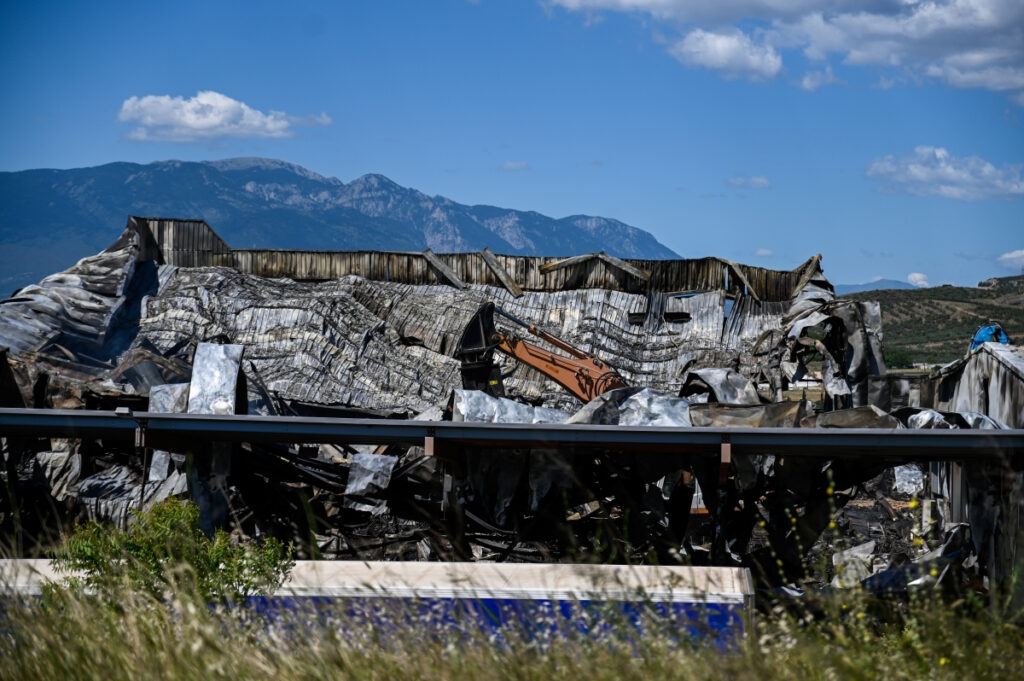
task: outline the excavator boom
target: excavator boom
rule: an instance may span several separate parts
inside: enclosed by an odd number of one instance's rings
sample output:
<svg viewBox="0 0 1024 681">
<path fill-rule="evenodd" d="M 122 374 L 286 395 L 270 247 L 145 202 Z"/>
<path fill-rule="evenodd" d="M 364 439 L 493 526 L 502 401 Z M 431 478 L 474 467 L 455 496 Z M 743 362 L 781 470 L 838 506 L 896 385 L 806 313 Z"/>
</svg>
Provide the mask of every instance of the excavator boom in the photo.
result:
<svg viewBox="0 0 1024 681">
<path fill-rule="evenodd" d="M 492 360 L 493 350 L 498 350 L 539 371 L 582 401 L 587 402 L 608 391 L 626 386 L 624 382 L 612 368 L 599 359 L 546 332 L 511 315 L 487 302 L 477 312 L 466 327 L 455 354 L 461 359 L 464 387 L 485 390 L 494 394 L 503 394 L 499 373 Z M 534 335 L 571 356 L 566 357 L 529 342 L 498 331 L 494 325 L 493 316 L 495 312 L 525 328 Z"/>
</svg>

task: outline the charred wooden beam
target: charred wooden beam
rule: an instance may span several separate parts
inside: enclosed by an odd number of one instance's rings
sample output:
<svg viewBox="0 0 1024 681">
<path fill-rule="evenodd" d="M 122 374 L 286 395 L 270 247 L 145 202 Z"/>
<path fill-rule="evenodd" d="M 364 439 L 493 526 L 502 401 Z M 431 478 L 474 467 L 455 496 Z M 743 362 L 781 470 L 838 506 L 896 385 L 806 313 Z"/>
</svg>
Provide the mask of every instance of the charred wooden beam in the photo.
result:
<svg viewBox="0 0 1024 681">
<path fill-rule="evenodd" d="M 739 264 L 729 260 L 724 259 L 720 259 L 733 273 L 742 283 L 745 287 L 748 294 L 756 300 L 760 301 L 761 297 L 742 271 Z"/>
<path fill-rule="evenodd" d="M 649 272 L 638 268 L 621 259 L 601 251 L 582 255 L 574 256 L 543 265 L 539 268 L 540 272 L 546 274 L 568 267 L 586 262 L 593 259 L 597 259 L 613 267 L 621 270 L 643 281 L 649 281 L 651 276 Z"/>
<path fill-rule="evenodd" d="M 822 254 L 816 254 L 803 265 L 801 275 L 797 283 L 794 287 L 791 293 L 791 298 L 796 298 L 800 292 L 809 282 L 814 275 L 819 270 Z"/>
<path fill-rule="evenodd" d="M 650 281 L 650 272 L 638 268 L 631 265 L 627 262 L 614 256 L 607 254 L 603 251 L 597 254 L 597 258 L 604 262 L 633 276 L 644 281 Z"/>
<path fill-rule="evenodd" d="M 522 288 L 518 285 L 514 279 L 500 264 L 491 250 L 485 247 L 480 253 L 481 257 L 490 269 L 510 294 L 514 297 L 521 297 L 523 293 Z"/>
<path fill-rule="evenodd" d="M 422 256 L 441 277 L 445 281 L 457 289 L 463 289 L 467 288 L 467 284 L 462 281 L 453 270 L 442 261 L 429 249 L 422 252 Z"/>
<path fill-rule="evenodd" d="M 540 266 L 539 271 L 543 274 L 547 274 L 568 267 L 586 262 L 597 257 L 598 253 L 592 253 L 574 256 L 553 262 Z"/>
</svg>

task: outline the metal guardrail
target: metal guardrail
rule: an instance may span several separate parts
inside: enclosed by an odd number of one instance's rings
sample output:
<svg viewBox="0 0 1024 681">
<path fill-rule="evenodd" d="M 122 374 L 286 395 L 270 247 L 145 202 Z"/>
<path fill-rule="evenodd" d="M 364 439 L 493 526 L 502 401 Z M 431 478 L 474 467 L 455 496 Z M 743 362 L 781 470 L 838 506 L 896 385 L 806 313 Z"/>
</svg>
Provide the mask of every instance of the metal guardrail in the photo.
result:
<svg viewBox="0 0 1024 681">
<path fill-rule="evenodd" d="M 826 458 L 860 458 L 906 460 L 1009 460 L 1018 468 L 1024 463 L 1024 430 L 924 430 L 760 428 L 730 428 L 708 427 L 682 428 L 552 424 L 512 424 L 261 416 L 162 414 L 148 412 L 17 409 L 0 409 L 0 436 L 95 438 L 137 441 L 142 430 L 146 447 L 210 441 L 425 445 L 429 454 L 437 448 L 538 448 L 595 450 L 606 449 L 643 453 L 698 454 L 728 457 L 739 452 Z"/>
</svg>

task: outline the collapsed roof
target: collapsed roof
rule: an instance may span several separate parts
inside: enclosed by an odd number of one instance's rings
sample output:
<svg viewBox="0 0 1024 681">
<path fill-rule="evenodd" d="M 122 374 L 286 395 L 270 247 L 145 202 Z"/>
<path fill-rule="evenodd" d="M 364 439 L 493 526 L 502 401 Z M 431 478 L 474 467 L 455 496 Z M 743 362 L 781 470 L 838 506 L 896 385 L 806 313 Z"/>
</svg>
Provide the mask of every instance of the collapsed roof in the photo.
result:
<svg viewBox="0 0 1024 681">
<path fill-rule="evenodd" d="M 139 393 L 149 392 L 147 382 L 130 369 L 144 360 L 156 362 L 165 374 L 190 363 L 197 342 L 212 340 L 246 345 L 246 370 L 270 391 L 285 399 L 367 408 L 418 412 L 446 401 L 453 388 L 460 387 L 459 365 L 453 354 L 464 327 L 482 303 L 492 301 L 516 316 L 549 331 L 615 367 L 628 384 L 677 391 L 691 369 L 731 367 L 778 390 L 783 380 L 803 373 L 792 359 L 771 352 L 787 334 L 798 338 L 806 328 L 833 320 L 823 304 L 849 310 L 842 320 L 861 355 L 824 363 L 835 395 L 851 393 L 842 377 L 853 378 L 853 405 L 867 404 L 866 376 L 880 368 L 880 315 L 872 304 L 838 304 L 815 256 L 791 271 L 766 270 L 716 258 L 666 261 L 621 260 L 602 253 L 560 259 L 496 255 L 489 252 L 470 254 L 232 250 L 202 221 L 131 217 L 123 234 L 111 247 L 0 302 L 0 345 L 48 366 L 57 374 L 90 380 L 133 380 Z M 532 403 L 565 408 L 580 406 L 554 383 L 526 365 L 506 364 L 508 394 Z"/>
</svg>

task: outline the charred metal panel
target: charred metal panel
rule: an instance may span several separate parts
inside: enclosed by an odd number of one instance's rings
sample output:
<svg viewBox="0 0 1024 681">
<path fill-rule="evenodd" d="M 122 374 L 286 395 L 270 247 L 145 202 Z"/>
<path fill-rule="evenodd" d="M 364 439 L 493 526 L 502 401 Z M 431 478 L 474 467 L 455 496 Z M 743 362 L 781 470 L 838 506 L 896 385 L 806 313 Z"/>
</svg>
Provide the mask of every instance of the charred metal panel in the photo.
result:
<svg viewBox="0 0 1024 681">
<path fill-rule="evenodd" d="M 944 411 L 962 411 L 977 412 L 992 417 L 1012 428 L 1024 428 L 1024 351 L 1020 347 L 993 343 L 985 343 L 962 359 L 942 368 L 935 377 L 937 384 L 934 408 Z"/>
<path fill-rule="evenodd" d="M 183 413 L 187 412 L 189 384 L 185 383 L 159 385 L 153 388 L 150 395 L 149 411 L 153 413 Z M 172 454 L 166 451 L 154 450 L 151 457 L 147 478 L 148 482 L 158 482 L 167 478 L 172 471 Z"/>
<path fill-rule="evenodd" d="M 63 272 L 48 276 L 37 284 L 21 288 L 14 297 L 0 301 L 0 346 L 5 346 L 14 353 L 40 348 L 48 341 L 57 341 L 73 355 L 79 349 L 95 352 L 102 348 L 112 320 L 125 301 L 125 291 L 135 270 L 139 239 L 133 234 L 130 239 L 124 239 L 122 247 L 85 258 Z"/>
<path fill-rule="evenodd" d="M 888 398 L 888 406 L 880 401 L 871 403 L 884 409 L 893 410 L 905 407 L 922 407 L 935 404 L 935 383 L 926 375 L 885 374 L 869 377 L 869 389 L 877 394 Z"/>
<path fill-rule="evenodd" d="M 731 348 L 748 348 L 767 331 L 781 329 L 781 321 L 788 308 L 788 302 L 758 301 L 748 296 L 740 296 L 734 303 L 725 325 L 722 336 L 723 346 Z"/>
<path fill-rule="evenodd" d="M 220 345 L 209 343 L 200 343 L 195 351 L 192 380 L 189 387 L 187 412 L 191 414 L 217 414 L 221 415 L 244 414 L 246 410 L 245 378 L 240 366 L 244 347 L 240 345 Z M 201 456 L 193 457 L 187 469 L 188 489 L 200 508 L 200 527 L 209 534 L 226 525 L 229 506 L 228 478 L 232 465 L 232 444 L 223 442 L 203 443 L 207 451 L 200 450 Z"/>
<path fill-rule="evenodd" d="M 243 376 L 240 370 L 241 359 L 244 349 L 243 345 L 220 345 L 209 343 L 199 343 L 193 361 L 193 373 L 189 391 L 187 412 L 194 414 L 228 414 L 245 413 L 245 403 L 238 404 L 238 384 Z"/>
<path fill-rule="evenodd" d="M 476 285 L 466 289 L 370 281 L 353 275 L 334 281 L 315 283 L 263 279 L 220 268 L 179 268 L 165 277 L 162 267 L 160 292 L 147 300 L 147 313 L 140 323 L 140 341 L 185 357 L 194 342 L 219 338 L 246 345 L 247 354 L 271 390 L 288 399 L 372 408 L 393 408 L 420 411 L 444 401 L 451 388 L 459 386 L 458 362 L 452 357 L 466 324 L 482 303 L 490 301 L 525 320 L 610 363 L 631 384 L 678 391 L 685 369 L 736 364 L 737 351 L 723 342 L 725 294 L 721 291 L 662 299 L 662 314 L 647 315 L 642 324 L 631 324 L 629 311 L 649 309 L 651 296 L 598 288 L 547 293 L 528 291 L 515 298 L 506 289 Z M 550 406 L 571 408 L 578 404 L 559 387 L 525 365 L 504 364 L 508 394 Z M 733 310 L 731 336 L 744 347 L 752 342 L 752 331 L 781 323 L 767 319 L 780 306 L 752 301 Z M 748 357 L 739 361 L 741 371 L 749 373 L 754 368 Z"/>
</svg>

